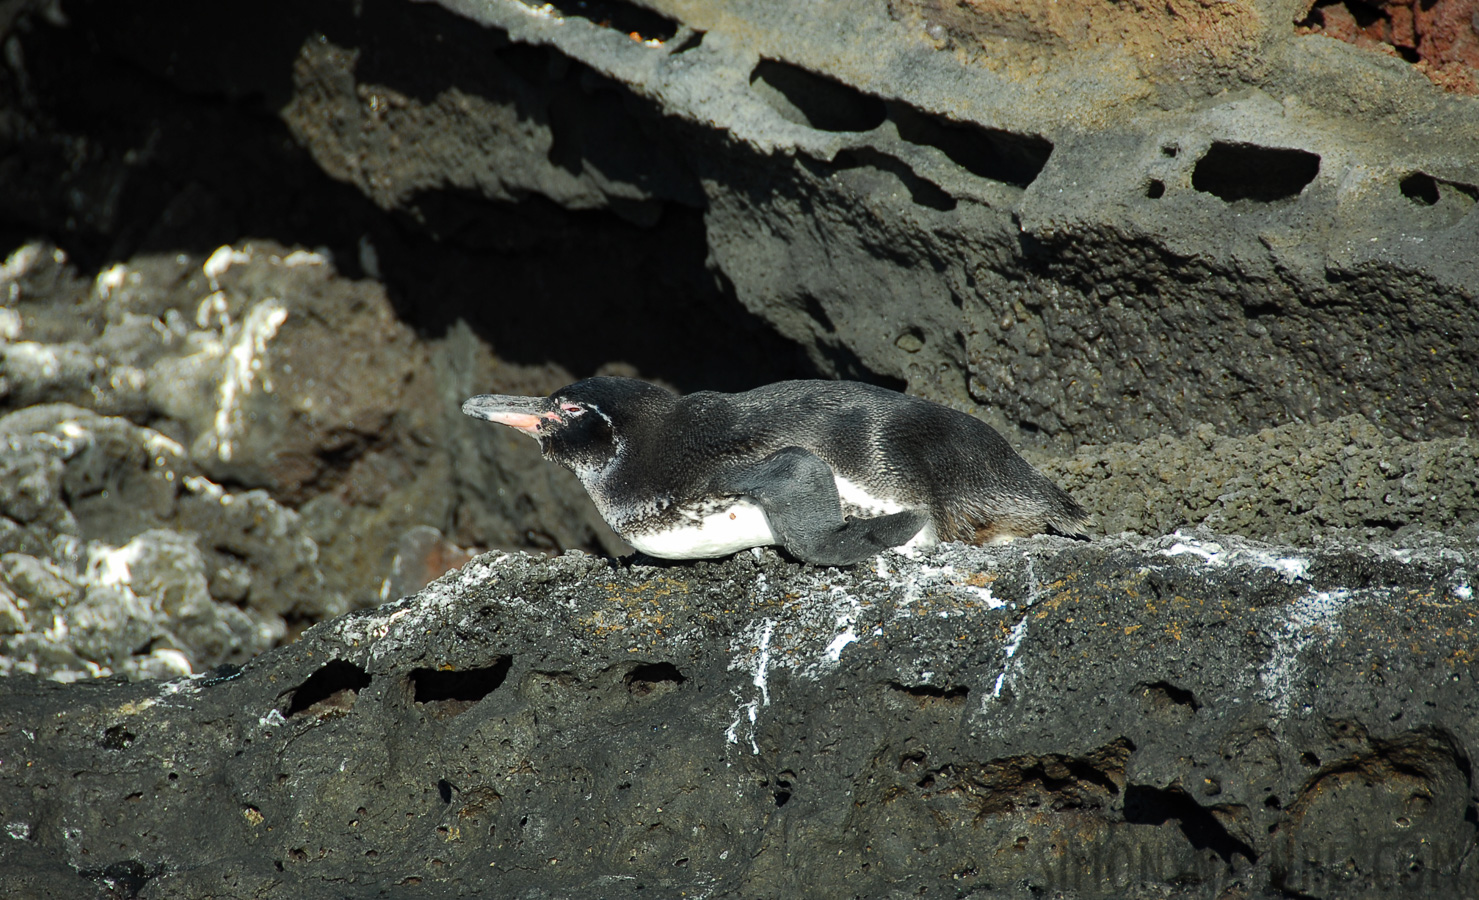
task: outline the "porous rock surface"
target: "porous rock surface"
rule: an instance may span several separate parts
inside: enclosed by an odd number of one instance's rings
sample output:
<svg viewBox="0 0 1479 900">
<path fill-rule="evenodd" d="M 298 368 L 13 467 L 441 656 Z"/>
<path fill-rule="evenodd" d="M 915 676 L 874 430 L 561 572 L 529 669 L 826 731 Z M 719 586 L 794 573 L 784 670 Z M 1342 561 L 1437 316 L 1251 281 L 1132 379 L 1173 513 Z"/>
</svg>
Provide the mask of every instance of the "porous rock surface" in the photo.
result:
<svg viewBox="0 0 1479 900">
<path fill-rule="evenodd" d="M 479 546 L 626 552 L 567 473 L 542 463 L 530 441 L 459 417 L 460 398 L 483 391 L 538 394 L 597 371 L 642 375 L 685 389 L 738 388 L 795 375 L 845 375 L 908 388 L 993 422 L 1094 513 L 1101 533 L 1161 534 L 1199 524 L 1253 538 L 1302 542 L 1332 534 L 1386 539 L 1425 529 L 1471 535 L 1479 525 L 1475 414 L 1476 102 L 1423 79 L 1424 69 L 1308 32 L 1340 17 L 1340 4 L 1060 4 L 1040 15 L 1000 4 L 830 3 L 823 11 L 757 3 L 392 3 L 263 7 L 270 29 L 247 29 L 216 5 L 164 3 L 148 14 L 80 0 L 19 4 L 8 21 L 0 225 L 21 240 L 0 270 L 0 411 L 62 402 L 175 441 L 185 453 L 184 484 L 263 494 L 295 519 L 296 555 L 316 556 L 317 597 L 271 590 L 275 561 L 229 549 L 255 537 L 210 535 L 117 506 L 118 491 L 89 491 L 82 516 L 67 490 L 50 502 L 79 523 L 54 532 L 120 548 L 152 528 L 194 544 L 223 622 L 245 611 L 274 642 L 329 614 L 410 592 Z M 195 671 L 259 648 L 204 650 L 161 628 L 141 628 L 92 666 L 119 672 L 159 650 Z M 4 622 L 26 644 L 69 642 L 46 596 L 25 597 Z M 59 569 L 86 591 L 86 552 L 5 546 Z M 63 652 L 49 664 L 27 650 L 4 664 L 59 674 L 94 670 Z M 1442 0 L 1423 14 L 1454 20 L 1459 4 Z M 16 456 L 15 484 L 54 476 L 34 473 Z M 193 38 L 226 30 L 238 37 L 219 46 Z"/>
<path fill-rule="evenodd" d="M 1479 749 L 1473 547 L 1433 539 L 1396 550 L 1337 543 L 1310 551 L 1203 534 L 1077 542 L 1043 537 L 996 549 L 948 548 L 912 560 L 892 553 L 850 570 L 804 568 L 757 550 L 720 562 L 647 568 L 576 554 L 550 559 L 502 553 L 484 555 L 414 597 L 332 620 L 237 670 L 169 682 L 61 684 L 13 676 L 0 697 L 0 803 L 8 835 L 0 881 L 6 896 L 296 898 L 359 896 L 711 897 L 1228 897 L 1473 896 L 1479 885 L 1472 761 Z"/>
<path fill-rule="evenodd" d="M 1468 0 L 1366 5 L 1340 0 L 1005 3 L 514 0 L 257 5 L 15 0 L 0 12 L 0 668 L 0 892 L 8 896 L 919 896 L 1476 896 L 1473 548 L 1479 535 L 1479 276 L 1479 118 Z M 600 372 L 644 376 L 683 390 L 737 389 L 786 377 L 851 376 L 931 397 L 987 419 L 1092 511 L 1097 539 L 897 557 L 846 572 L 800 568 L 767 553 L 658 569 L 584 555 L 492 554 L 401 602 L 482 547 L 625 553 L 568 473 L 542 462 L 532 441 L 457 414 L 473 392 L 540 394 Z"/>
</svg>

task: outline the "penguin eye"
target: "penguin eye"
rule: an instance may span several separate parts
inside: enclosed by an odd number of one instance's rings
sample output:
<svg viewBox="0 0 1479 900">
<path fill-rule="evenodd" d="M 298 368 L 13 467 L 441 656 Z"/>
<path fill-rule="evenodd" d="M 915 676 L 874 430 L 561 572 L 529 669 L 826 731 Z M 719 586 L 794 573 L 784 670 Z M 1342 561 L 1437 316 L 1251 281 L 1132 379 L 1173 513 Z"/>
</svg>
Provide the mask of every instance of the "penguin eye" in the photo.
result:
<svg viewBox="0 0 1479 900">
<path fill-rule="evenodd" d="M 568 403 L 562 403 L 560 407 L 562 411 L 570 415 L 571 419 L 577 417 L 585 413 L 585 409 L 574 404 Z"/>
</svg>

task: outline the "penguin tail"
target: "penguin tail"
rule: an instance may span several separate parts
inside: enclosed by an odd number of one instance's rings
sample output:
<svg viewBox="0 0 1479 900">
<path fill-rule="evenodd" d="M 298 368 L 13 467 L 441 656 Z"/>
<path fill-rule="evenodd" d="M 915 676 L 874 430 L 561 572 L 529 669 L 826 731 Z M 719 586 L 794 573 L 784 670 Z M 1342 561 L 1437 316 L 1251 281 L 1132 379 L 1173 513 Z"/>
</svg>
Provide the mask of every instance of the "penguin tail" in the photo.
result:
<svg viewBox="0 0 1479 900">
<path fill-rule="evenodd" d="M 1094 525 L 1093 517 L 1077 502 L 1061 489 L 1057 489 L 1056 495 L 1053 499 L 1052 508 L 1044 518 L 1048 530 L 1061 536 L 1088 540 L 1087 529 Z"/>
<path fill-rule="evenodd" d="M 1054 486 L 1055 492 L 1047 497 L 1013 498 L 1005 503 L 998 502 L 992 511 L 978 511 L 952 523 L 942 538 L 946 540 L 961 540 L 978 545 L 1001 544 L 1013 539 L 1046 532 L 1073 538 L 1088 539 L 1086 528 L 1093 524 L 1088 512 L 1064 492 Z"/>
</svg>

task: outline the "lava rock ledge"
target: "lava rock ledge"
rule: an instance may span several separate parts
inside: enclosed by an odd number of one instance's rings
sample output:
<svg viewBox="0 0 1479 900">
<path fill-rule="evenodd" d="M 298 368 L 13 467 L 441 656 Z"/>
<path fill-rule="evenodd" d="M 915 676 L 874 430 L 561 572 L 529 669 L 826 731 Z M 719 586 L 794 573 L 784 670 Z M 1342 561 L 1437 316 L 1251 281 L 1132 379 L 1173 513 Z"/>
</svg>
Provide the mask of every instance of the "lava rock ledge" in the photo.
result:
<svg viewBox="0 0 1479 900">
<path fill-rule="evenodd" d="M 1473 547 L 1437 536 L 1374 552 L 1366 542 L 1297 549 L 1198 532 L 1148 539 L 1126 535 L 1082 543 L 1044 536 L 993 549 L 948 546 L 911 558 L 891 553 L 851 570 L 805 568 L 758 550 L 723 561 L 652 567 L 583 555 L 486 554 L 412 597 L 330 620 L 245 665 L 173 682 L 58 682 L 12 675 L 0 700 L 0 808 L 7 833 L 0 887 L 10 897 L 308 897 L 452 895 L 550 897 L 1476 896 L 1479 883 L 1472 852 L 1479 823 L 1471 763 L 1479 746 Z"/>
</svg>

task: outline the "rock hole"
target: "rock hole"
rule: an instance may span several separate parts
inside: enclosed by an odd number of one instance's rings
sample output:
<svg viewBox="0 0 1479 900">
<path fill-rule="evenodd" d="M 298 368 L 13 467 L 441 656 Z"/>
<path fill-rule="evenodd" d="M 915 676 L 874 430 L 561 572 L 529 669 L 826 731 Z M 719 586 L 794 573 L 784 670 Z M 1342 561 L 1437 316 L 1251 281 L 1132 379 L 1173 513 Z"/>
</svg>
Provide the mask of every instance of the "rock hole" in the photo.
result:
<svg viewBox="0 0 1479 900">
<path fill-rule="evenodd" d="M 773 795 L 774 801 L 777 808 L 781 808 L 785 806 L 793 796 L 792 787 L 792 781 L 786 776 L 795 777 L 791 773 L 783 772 L 776 780 Z"/>
<path fill-rule="evenodd" d="M 834 80 L 779 61 L 762 59 L 750 75 L 751 87 L 783 118 L 794 123 L 829 132 L 868 132 L 879 126 L 886 119 L 887 109 L 883 101 Z"/>
<path fill-rule="evenodd" d="M 1321 764 L 1320 758 L 1311 752 L 1306 751 L 1301 754 L 1300 761 L 1303 765 L 1314 768 L 1318 768 Z"/>
<path fill-rule="evenodd" d="M 422 668 L 412 670 L 408 678 L 414 702 L 418 704 L 434 704 L 439 712 L 452 715 L 459 714 L 474 705 L 503 684 L 511 667 L 511 656 L 499 656 L 490 666 L 461 670 Z"/>
<path fill-rule="evenodd" d="M 907 773 L 915 771 L 925 763 L 926 755 L 923 751 L 914 751 L 901 755 L 898 764 L 898 771 L 902 773 Z"/>
<path fill-rule="evenodd" d="M 1248 144 L 1216 141 L 1193 169 L 1192 185 L 1196 190 L 1211 194 L 1226 202 L 1249 200 L 1257 202 L 1272 202 L 1296 197 L 1318 174 L 1321 157 L 1307 151 L 1290 148 L 1271 148 Z"/>
<path fill-rule="evenodd" d="M 629 693 L 634 696 L 643 697 L 657 693 L 665 693 L 676 689 L 687 680 L 677 667 L 669 663 L 648 663 L 635 666 L 624 676 L 623 681 Z"/>
<path fill-rule="evenodd" d="M 622 0 L 547 0 L 543 2 L 525 1 L 530 7 L 541 8 L 548 4 L 563 18 L 583 18 L 595 24 L 618 31 L 639 41 L 654 40 L 664 42 L 672 38 L 678 31 L 678 25 L 675 21 L 650 10 Z"/>
<path fill-rule="evenodd" d="M 443 778 L 438 780 L 437 785 L 438 796 L 444 805 L 450 804 L 452 797 L 452 792 L 454 787 L 450 782 Z"/>
<path fill-rule="evenodd" d="M 931 685 L 922 685 L 908 686 L 892 681 L 888 687 L 921 708 L 932 706 L 959 706 L 964 704 L 970 690 L 965 686 L 938 687 Z"/>
<path fill-rule="evenodd" d="M 905 104 L 890 104 L 889 113 L 902 139 L 916 145 L 934 147 L 953 162 L 976 176 L 1025 188 L 1037 179 L 1052 153 L 1054 144 L 1040 136 L 1019 134 L 965 123 L 953 122 L 921 112 Z"/>
<path fill-rule="evenodd" d="M 1153 706 L 1157 708 L 1165 708 L 1171 706 L 1180 706 L 1187 707 L 1194 712 L 1200 709 L 1201 705 L 1197 700 L 1193 692 L 1179 687 L 1166 681 L 1141 684 Z"/>
<path fill-rule="evenodd" d="M 1428 215 L 1436 216 L 1426 224 L 1444 227 L 1452 225 L 1464 218 L 1479 199 L 1479 187 L 1472 185 L 1440 179 L 1419 171 L 1411 173 L 1399 182 L 1399 189 L 1404 196 L 1419 208 L 1433 211 Z"/>
<path fill-rule="evenodd" d="M 1250 862 L 1256 862 L 1258 857 L 1253 848 L 1230 834 L 1212 813 L 1195 802 L 1191 797 L 1180 791 L 1159 789 L 1133 784 L 1126 787 L 1123 806 L 1125 821 L 1132 824 L 1160 825 L 1174 819 L 1190 844 L 1196 849 L 1210 849 L 1231 866 L 1233 855 L 1240 855 Z"/>
<path fill-rule="evenodd" d="M 1145 196 L 1150 199 L 1158 199 L 1165 195 L 1165 185 L 1160 179 L 1151 179 L 1148 183 L 1145 189 Z"/>
<path fill-rule="evenodd" d="M 113 750 L 125 750 L 136 740 L 136 735 L 119 725 L 106 728 L 99 743 L 103 748 Z"/>
<path fill-rule="evenodd" d="M 287 718 L 310 712 L 318 717 L 334 714 L 343 714 L 353 707 L 358 692 L 370 684 L 371 676 L 359 666 L 343 660 L 332 660 L 321 667 L 299 686 L 288 693 L 290 698 L 286 713 Z"/>
<path fill-rule="evenodd" d="M 1416 172 L 1409 175 L 1400 182 L 1399 187 L 1403 195 L 1418 205 L 1425 206 L 1433 206 L 1439 201 L 1440 195 L 1436 179 L 1422 172 Z"/>
<path fill-rule="evenodd" d="M 1174 145 L 1164 145 L 1160 148 L 1162 156 L 1169 158 L 1175 158 L 1179 152 L 1179 147 Z"/>
</svg>

